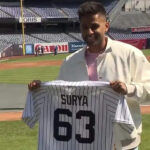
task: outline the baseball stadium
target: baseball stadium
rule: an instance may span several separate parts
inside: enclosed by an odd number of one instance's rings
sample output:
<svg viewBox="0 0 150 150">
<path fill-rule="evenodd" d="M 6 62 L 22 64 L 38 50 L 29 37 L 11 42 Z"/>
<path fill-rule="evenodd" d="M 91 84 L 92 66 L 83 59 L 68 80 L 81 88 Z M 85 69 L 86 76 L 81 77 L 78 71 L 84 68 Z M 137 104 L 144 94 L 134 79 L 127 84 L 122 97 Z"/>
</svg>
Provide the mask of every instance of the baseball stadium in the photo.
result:
<svg viewBox="0 0 150 150">
<path fill-rule="evenodd" d="M 89 0 L 0 0 L 0 150 L 35 150 L 38 146 L 38 123 L 32 130 L 21 120 L 26 101 L 28 90 L 28 83 L 35 79 L 44 82 L 56 80 L 59 73 L 59 71 L 64 59 L 69 55 L 77 51 L 85 46 L 85 44 L 80 31 L 80 25 L 78 15 L 78 12 L 79 5 Z M 143 52 L 148 61 L 150 61 L 150 0 L 96 0 L 103 4 L 106 10 L 108 19 L 110 24 L 110 27 L 106 35 L 112 39 L 126 43 L 138 48 Z M 148 99 L 140 104 L 142 119 L 143 130 L 142 134 L 141 143 L 139 146 L 139 150 L 150 150 L 150 99 Z"/>
</svg>

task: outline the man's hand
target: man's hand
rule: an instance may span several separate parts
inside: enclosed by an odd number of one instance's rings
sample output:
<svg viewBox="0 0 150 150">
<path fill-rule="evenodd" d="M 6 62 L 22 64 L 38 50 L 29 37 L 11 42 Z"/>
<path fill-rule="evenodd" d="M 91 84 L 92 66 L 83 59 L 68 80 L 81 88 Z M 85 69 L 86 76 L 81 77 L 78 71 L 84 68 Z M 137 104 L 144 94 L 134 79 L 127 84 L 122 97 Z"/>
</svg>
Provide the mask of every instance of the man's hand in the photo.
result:
<svg viewBox="0 0 150 150">
<path fill-rule="evenodd" d="M 127 88 L 125 84 L 126 83 L 124 83 L 120 81 L 112 81 L 111 83 L 110 81 L 110 86 L 111 86 L 113 90 L 121 94 L 126 95 L 127 93 Z"/>
<path fill-rule="evenodd" d="M 34 80 L 28 84 L 28 89 L 31 90 L 31 91 L 36 89 L 40 87 L 41 85 L 41 81 L 39 80 Z"/>
</svg>

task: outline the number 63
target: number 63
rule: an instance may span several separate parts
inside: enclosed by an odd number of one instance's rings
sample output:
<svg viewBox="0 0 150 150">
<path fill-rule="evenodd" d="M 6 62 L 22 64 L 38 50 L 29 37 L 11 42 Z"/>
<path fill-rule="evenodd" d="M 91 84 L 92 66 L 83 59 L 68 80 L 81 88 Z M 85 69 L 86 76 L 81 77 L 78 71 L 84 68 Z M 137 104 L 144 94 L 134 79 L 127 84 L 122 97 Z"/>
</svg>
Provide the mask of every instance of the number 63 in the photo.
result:
<svg viewBox="0 0 150 150">
<path fill-rule="evenodd" d="M 61 141 L 69 141 L 72 137 L 72 124 L 68 122 L 60 121 L 59 119 L 59 115 L 65 115 L 69 117 L 72 117 L 72 112 L 68 109 L 56 109 L 54 113 L 54 136 L 56 140 Z M 89 134 L 86 138 L 81 136 L 81 134 L 75 134 L 75 139 L 80 143 L 92 143 L 94 141 L 95 135 L 94 124 L 95 126 L 95 116 L 92 111 L 79 110 L 76 114 L 76 119 L 81 119 L 83 117 L 89 117 L 89 123 L 85 125 L 85 129 L 88 130 L 89 130 Z M 59 128 L 62 128 L 60 127 L 66 128 L 66 135 L 59 135 Z"/>
</svg>

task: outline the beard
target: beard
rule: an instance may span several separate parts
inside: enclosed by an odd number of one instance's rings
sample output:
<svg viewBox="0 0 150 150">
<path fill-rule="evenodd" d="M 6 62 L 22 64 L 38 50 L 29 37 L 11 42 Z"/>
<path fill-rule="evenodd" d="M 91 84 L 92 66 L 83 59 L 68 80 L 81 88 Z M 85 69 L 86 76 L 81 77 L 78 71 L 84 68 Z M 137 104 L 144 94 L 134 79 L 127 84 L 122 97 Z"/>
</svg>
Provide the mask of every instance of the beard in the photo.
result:
<svg viewBox="0 0 150 150">
<path fill-rule="evenodd" d="M 92 35 L 83 36 L 83 40 L 86 42 L 88 46 L 92 46 L 101 45 L 102 43 L 102 39 L 103 39 L 101 35 L 100 34 L 96 34 L 96 33 Z"/>
</svg>

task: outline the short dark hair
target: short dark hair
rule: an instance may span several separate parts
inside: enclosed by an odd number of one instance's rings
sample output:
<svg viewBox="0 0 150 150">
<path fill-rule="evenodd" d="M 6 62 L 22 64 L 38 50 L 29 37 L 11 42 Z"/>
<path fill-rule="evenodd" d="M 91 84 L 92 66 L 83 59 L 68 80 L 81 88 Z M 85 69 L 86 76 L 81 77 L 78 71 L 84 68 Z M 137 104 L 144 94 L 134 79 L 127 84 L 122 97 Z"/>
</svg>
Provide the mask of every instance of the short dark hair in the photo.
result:
<svg viewBox="0 0 150 150">
<path fill-rule="evenodd" d="M 80 5 L 78 11 L 79 20 L 84 16 L 90 15 L 94 15 L 98 13 L 102 15 L 106 18 L 107 18 L 107 16 L 106 11 L 104 7 L 100 2 L 92 1 L 87 1 L 89 2 L 85 2 Z"/>
</svg>

